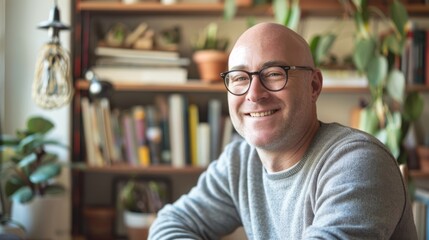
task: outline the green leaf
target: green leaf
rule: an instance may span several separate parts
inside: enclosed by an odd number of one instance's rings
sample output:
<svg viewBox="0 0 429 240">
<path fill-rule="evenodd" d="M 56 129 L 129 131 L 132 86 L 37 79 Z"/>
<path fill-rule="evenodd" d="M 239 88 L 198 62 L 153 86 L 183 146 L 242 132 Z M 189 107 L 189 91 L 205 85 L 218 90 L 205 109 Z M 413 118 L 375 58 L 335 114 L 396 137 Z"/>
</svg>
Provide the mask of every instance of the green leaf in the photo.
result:
<svg viewBox="0 0 429 240">
<path fill-rule="evenodd" d="M 417 92 L 413 92 L 409 94 L 408 94 L 407 98 L 406 98 L 403 111 L 404 111 L 404 118 L 408 121 L 414 121 L 418 119 L 421 115 L 423 111 L 424 105 L 424 101 L 421 95 Z"/>
<path fill-rule="evenodd" d="M 326 34 L 318 35 L 314 36 L 310 42 L 310 49 L 313 55 L 313 56 L 316 66 L 320 65 L 320 64 L 322 60 L 329 52 L 336 38 L 336 35 L 332 33 L 324 33 Z"/>
<path fill-rule="evenodd" d="M 237 7 L 235 3 L 235 0 L 225 0 L 224 5 L 224 19 L 229 21 L 233 19 L 236 13 L 237 9 Z"/>
<path fill-rule="evenodd" d="M 32 133 L 39 133 L 44 134 L 53 129 L 54 125 L 52 122 L 45 118 L 41 117 L 31 117 L 27 122 L 27 130 Z"/>
<path fill-rule="evenodd" d="M 59 164 L 53 163 L 54 164 L 49 164 L 43 165 L 36 169 L 29 177 L 30 181 L 36 184 L 44 182 L 59 175 L 61 171 L 61 167 Z"/>
<path fill-rule="evenodd" d="M 9 198 L 13 201 L 18 201 L 16 202 L 24 203 L 28 202 L 32 200 L 34 196 L 34 194 L 30 187 L 28 186 L 23 186 L 23 187 L 14 192 Z"/>
<path fill-rule="evenodd" d="M 389 74 L 387 78 L 387 84 L 386 89 L 387 87 L 387 93 L 395 100 L 402 104 L 404 100 L 405 86 L 405 78 L 404 73 L 396 69 L 392 69 Z"/>
<path fill-rule="evenodd" d="M 401 115 L 399 112 L 395 112 L 390 120 L 387 124 L 385 129 L 386 129 L 387 138 L 385 143 L 386 145 L 390 150 L 392 154 L 397 159 L 400 153 L 401 130 Z"/>
<path fill-rule="evenodd" d="M 388 68 L 388 63 L 386 57 L 382 56 L 383 55 L 378 55 L 370 60 L 369 63 L 367 70 L 367 75 L 370 87 L 374 88 L 378 88 L 383 86 L 385 82 L 384 83 L 387 74 Z"/>
<path fill-rule="evenodd" d="M 21 178 L 15 175 L 14 175 L 10 177 L 9 177 L 5 184 L 5 193 L 7 197 L 9 197 L 15 192 L 22 187 L 26 185 L 25 184 Z"/>
<path fill-rule="evenodd" d="M 277 22 L 281 24 L 285 24 L 287 20 L 288 16 L 289 9 L 289 1 L 285 0 L 273 0 L 273 8 L 274 16 Z"/>
<path fill-rule="evenodd" d="M 378 130 L 379 122 L 376 112 L 372 107 L 369 106 L 361 110 L 359 125 L 359 129 L 360 129 L 370 134 L 375 135 L 375 134 Z"/>
<path fill-rule="evenodd" d="M 287 20 L 285 23 L 286 26 L 296 31 L 297 28 L 301 17 L 301 12 L 299 4 L 299 1 L 294 1 L 291 6 L 290 10 L 289 11 Z"/>
<path fill-rule="evenodd" d="M 392 20 L 397 29 L 402 36 L 405 36 L 406 32 L 405 27 L 408 21 L 408 15 L 407 11 L 405 7 L 400 1 L 396 0 L 394 0 L 389 9 Z"/>
<path fill-rule="evenodd" d="M 45 195 L 48 194 L 60 194 L 65 192 L 65 190 L 64 186 L 63 186 L 59 184 L 52 184 L 48 186 L 44 189 L 44 193 Z"/>
<path fill-rule="evenodd" d="M 375 48 L 376 44 L 374 40 L 369 38 L 363 39 L 365 38 L 362 38 L 357 40 L 353 54 L 353 60 L 356 67 L 360 72 L 364 72 L 370 60 L 374 55 Z"/>
<path fill-rule="evenodd" d="M 389 51 L 397 55 L 402 55 L 402 51 L 403 45 L 400 40 L 393 35 L 388 35 L 385 39 L 384 37 L 383 45 L 383 49 L 387 48 Z"/>
<path fill-rule="evenodd" d="M 24 157 L 18 164 L 19 167 L 21 168 L 26 167 L 30 165 L 36 161 L 37 159 L 37 157 L 35 153 L 30 153 L 30 154 Z"/>
</svg>

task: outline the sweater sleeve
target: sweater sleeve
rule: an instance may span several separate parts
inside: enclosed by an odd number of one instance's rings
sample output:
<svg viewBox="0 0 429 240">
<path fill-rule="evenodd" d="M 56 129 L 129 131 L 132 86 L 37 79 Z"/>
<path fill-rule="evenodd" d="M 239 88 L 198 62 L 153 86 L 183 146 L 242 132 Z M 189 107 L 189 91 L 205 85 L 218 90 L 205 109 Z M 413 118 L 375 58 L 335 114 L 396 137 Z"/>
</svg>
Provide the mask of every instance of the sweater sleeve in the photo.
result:
<svg viewBox="0 0 429 240">
<path fill-rule="evenodd" d="M 318 174 L 315 178 L 310 201 L 309 211 L 313 212 L 314 216 L 308 224 L 309 226 L 303 234 L 303 239 L 390 239 L 396 227 L 403 217 L 407 199 L 406 189 L 395 160 L 386 149 L 376 143 L 368 141 L 353 141 L 333 148 L 332 152 L 326 154 L 326 162 L 319 165 Z"/>
<path fill-rule="evenodd" d="M 240 219 L 231 197 L 229 181 L 229 168 L 227 164 L 231 160 L 227 160 L 227 153 L 224 152 L 217 161 L 212 162 L 209 166 L 206 172 L 201 175 L 196 186 L 187 194 L 182 196 L 173 204 L 166 205 L 163 209 L 159 211 L 157 218 L 150 228 L 149 235 L 149 239 L 157 240 L 174 239 L 216 239 L 231 232 L 241 225 Z"/>
</svg>

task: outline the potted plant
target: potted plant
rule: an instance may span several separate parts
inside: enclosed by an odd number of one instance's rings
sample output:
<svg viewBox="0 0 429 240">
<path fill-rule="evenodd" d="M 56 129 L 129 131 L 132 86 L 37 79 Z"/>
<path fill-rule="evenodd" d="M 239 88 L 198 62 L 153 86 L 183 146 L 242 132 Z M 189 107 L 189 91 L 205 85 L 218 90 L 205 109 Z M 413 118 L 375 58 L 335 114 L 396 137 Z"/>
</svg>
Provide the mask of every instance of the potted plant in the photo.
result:
<svg viewBox="0 0 429 240">
<path fill-rule="evenodd" d="M 127 181 L 119 193 L 118 208 L 122 210 L 124 223 L 127 229 L 128 238 L 131 240 L 146 239 L 148 234 L 148 229 L 156 217 L 156 213 L 162 208 L 166 201 L 166 193 L 163 185 L 155 181 L 142 182 L 135 179 L 136 178 L 132 178 Z"/>
<path fill-rule="evenodd" d="M 223 38 L 218 35 L 218 25 L 215 23 L 211 23 L 202 30 L 199 34 L 196 40 L 193 45 L 193 60 L 197 65 L 200 76 L 201 79 L 206 82 L 212 82 L 221 80 L 219 73 L 227 70 L 228 53 L 226 51 L 229 41 L 227 38 Z"/>
<path fill-rule="evenodd" d="M 64 198 L 59 197 L 65 190 L 64 186 L 56 182 L 55 178 L 60 175 L 63 164 L 59 162 L 57 154 L 48 150 L 47 146 L 55 146 L 66 147 L 58 141 L 47 138 L 47 133 L 54 128 L 54 124 L 47 119 L 39 116 L 35 116 L 28 119 L 26 129 L 18 130 L 15 136 L 1 135 L 0 148 L 1 157 L 0 168 L 2 177 L 1 182 L 5 189 L 1 194 L 5 194 L 12 203 L 12 219 L 22 224 L 25 228 L 27 237 L 42 239 L 53 238 L 58 239 L 57 230 L 58 216 L 56 211 L 60 211 L 66 207 Z"/>
<path fill-rule="evenodd" d="M 418 92 L 407 92 L 405 76 L 398 63 L 406 46 L 409 22 L 407 12 L 401 1 L 395 0 L 388 6 L 389 16 L 384 15 L 380 9 L 368 5 L 368 1 L 362 0 L 360 1 L 341 1 L 348 13 L 355 21 L 356 30 L 354 38 L 355 42 L 352 58 L 355 67 L 367 77 L 370 94 L 370 101 L 362 110 L 360 114 L 359 128 L 375 136 L 388 147 L 399 163 L 404 165 L 407 161 L 407 151 L 402 144 L 412 122 L 418 119 L 423 110 L 423 100 Z M 316 64 L 320 64 L 323 57 L 330 49 L 337 36 L 333 31 L 313 36 L 310 44 Z M 386 28 L 373 28 L 370 21 L 373 13 L 377 18 L 381 19 Z M 377 29 L 387 29 L 381 33 Z"/>
</svg>

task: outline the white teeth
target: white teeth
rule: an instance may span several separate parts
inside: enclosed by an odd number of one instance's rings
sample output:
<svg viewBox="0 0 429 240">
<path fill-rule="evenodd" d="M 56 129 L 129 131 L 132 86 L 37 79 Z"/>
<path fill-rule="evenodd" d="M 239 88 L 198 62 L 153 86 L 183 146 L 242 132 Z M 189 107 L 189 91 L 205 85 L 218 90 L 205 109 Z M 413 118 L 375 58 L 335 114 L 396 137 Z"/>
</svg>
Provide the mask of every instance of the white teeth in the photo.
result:
<svg viewBox="0 0 429 240">
<path fill-rule="evenodd" d="M 271 111 L 262 112 L 258 112 L 248 114 L 252 117 L 262 117 L 270 115 L 274 113 L 274 110 L 269 110 Z"/>
</svg>

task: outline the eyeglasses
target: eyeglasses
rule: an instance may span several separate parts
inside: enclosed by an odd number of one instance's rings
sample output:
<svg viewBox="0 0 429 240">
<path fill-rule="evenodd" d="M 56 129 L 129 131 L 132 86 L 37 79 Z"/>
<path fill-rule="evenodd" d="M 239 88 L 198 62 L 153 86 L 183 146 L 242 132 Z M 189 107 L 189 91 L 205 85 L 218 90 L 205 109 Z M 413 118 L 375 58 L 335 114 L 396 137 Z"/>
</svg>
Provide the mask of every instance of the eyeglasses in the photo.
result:
<svg viewBox="0 0 429 240">
<path fill-rule="evenodd" d="M 269 66 L 261 69 L 260 71 L 250 72 L 243 70 L 233 70 L 221 73 L 220 76 L 224 79 L 224 83 L 228 91 L 232 94 L 238 96 L 244 95 L 249 90 L 252 80 L 252 75 L 258 75 L 261 83 L 267 90 L 275 92 L 282 90 L 286 86 L 288 79 L 288 70 L 302 70 L 313 71 L 313 68 L 305 66 Z"/>
</svg>

